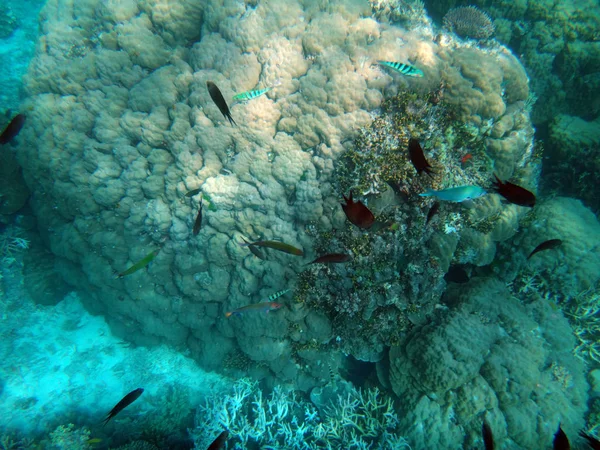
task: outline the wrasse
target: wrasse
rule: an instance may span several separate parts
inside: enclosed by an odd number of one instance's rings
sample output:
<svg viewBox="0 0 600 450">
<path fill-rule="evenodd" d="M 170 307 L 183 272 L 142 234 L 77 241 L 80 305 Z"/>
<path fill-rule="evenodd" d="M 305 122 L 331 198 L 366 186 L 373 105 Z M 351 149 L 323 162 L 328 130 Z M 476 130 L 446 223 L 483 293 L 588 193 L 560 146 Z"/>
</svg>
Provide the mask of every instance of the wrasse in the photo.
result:
<svg viewBox="0 0 600 450">
<path fill-rule="evenodd" d="M 262 302 L 264 303 L 251 304 L 225 313 L 225 317 L 228 318 L 235 314 L 235 315 L 240 316 L 244 313 L 249 312 L 263 312 L 267 313 L 270 311 L 279 310 L 283 305 L 275 302 Z"/>
<path fill-rule="evenodd" d="M 399 73 L 406 76 L 415 77 L 422 77 L 424 76 L 423 72 L 419 69 L 415 67 L 410 65 L 397 62 L 387 61 L 382 61 L 380 60 L 376 62 L 380 65 L 390 68 Z"/>
<path fill-rule="evenodd" d="M 570 450 L 571 448 L 569 440 L 567 436 L 564 432 L 559 424 L 558 429 L 554 436 L 553 443 L 553 450 Z"/>
<path fill-rule="evenodd" d="M 540 244 L 531 252 L 527 258 L 528 259 L 529 259 L 538 252 L 546 250 L 553 249 L 561 245 L 562 245 L 563 241 L 559 239 L 552 239 L 545 241 Z"/>
<path fill-rule="evenodd" d="M 0 135 L 0 146 L 9 142 L 15 137 L 16 137 L 22 128 L 24 124 L 26 116 L 22 114 L 17 114 L 10 122 L 3 131 Z"/>
<path fill-rule="evenodd" d="M 411 138 L 409 141 L 409 155 L 411 162 L 419 174 L 423 172 L 427 173 L 431 178 L 436 173 L 432 170 L 432 166 L 428 162 L 425 157 L 423 150 L 418 140 Z"/>
<path fill-rule="evenodd" d="M 360 228 L 367 229 L 371 227 L 375 223 L 375 218 L 371 211 L 360 201 L 354 202 L 353 199 L 353 194 L 351 190 L 348 199 L 344 194 L 343 197 L 346 203 L 347 204 L 340 204 L 349 221 Z"/>
<path fill-rule="evenodd" d="M 233 119 L 230 112 L 229 108 L 221 92 L 217 86 L 211 81 L 207 81 L 207 87 L 210 95 L 213 101 L 219 109 L 222 114 L 228 119 L 231 125 L 237 125 Z"/>
<path fill-rule="evenodd" d="M 116 278 L 121 278 L 127 275 L 129 275 L 147 266 L 156 257 L 160 250 L 158 249 L 153 251 L 147 255 L 142 259 L 124 271 L 118 274 Z"/>
<path fill-rule="evenodd" d="M 198 235 L 201 228 L 202 220 L 202 203 L 203 199 L 201 198 L 199 206 L 199 210 L 193 227 L 193 234 L 194 236 Z"/>
<path fill-rule="evenodd" d="M 292 246 L 279 241 L 258 241 L 249 243 L 248 242 L 242 243 L 237 242 L 239 246 L 246 247 L 256 246 L 274 249 L 282 252 L 298 256 L 303 256 L 304 254 L 302 250 L 298 248 Z"/>
<path fill-rule="evenodd" d="M 253 255 L 262 260 L 265 260 L 264 254 L 255 246 L 250 244 L 247 240 L 242 237 L 242 239 L 244 242 L 246 244 Z"/>
<path fill-rule="evenodd" d="M 219 450 L 223 448 L 227 440 L 229 433 L 226 429 L 225 431 L 221 432 L 217 438 L 211 443 L 207 449 L 208 450 Z"/>
<path fill-rule="evenodd" d="M 265 94 L 271 90 L 273 88 L 269 87 L 268 87 L 263 89 L 244 92 L 234 95 L 233 100 L 236 101 L 248 101 L 258 97 Z"/>
<path fill-rule="evenodd" d="M 352 259 L 350 255 L 346 254 L 332 253 L 334 254 L 328 254 L 321 256 L 310 262 L 305 265 L 308 265 L 318 263 L 324 264 L 329 263 L 344 263 L 349 261 Z"/>
<path fill-rule="evenodd" d="M 467 185 L 458 187 L 448 188 L 440 191 L 430 190 L 420 194 L 418 196 L 427 197 L 432 196 L 444 201 L 457 202 L 462 202 L 474 199 L 482 196 L 486 194 L 486 191 L 482 188 L 478 186 Z"/>
<path fill-rule="evenodd" d="M 121 411 L 132 403 L 140 397 L 144 391 L 144 388 L 139 388 L 127 394 L 123 399 L 119 401 L 109 413 L 103 423 L 105 425 L 115 416 Z"/>
<path fill-rule="evenodd" d="M 197 188 L 189 191 L 185 194 L 185 197 L 192 197 L 200 193 L 201 192 L 201 188 Z"/>
<path fill-rule="evenodd" d="M 534 207 L 536 200 L 536 198 L 534 194 L 526 189 L 509 182 L 504 183 L 494 174 L 496 181 L 493 186 L 496 192 L 503 197 L 509 202 L 520 206 L 529 207 Z"/>
<path fill-rule="evenodd" d="M 495 446 L 492 431 L 490 427 L 486 421 L 484 419 L 482 427 L 482 435 L 484 443 L 484 446 L 485 450 L 494 450 Z"/>
<path fill-rule="evenodd" d="M 600 441 L 598 440 L 593 436 L 583 431 L 579 431 L 579 435 L 586 440 L 590 448 L 594 450 L 600 450 Z"/>
<path fill-rule="evenodd" d="M 425 226 L 426 225 L 428 225 L 431 220 L 438 212 L 440 204 L 439 202 L 435 202 L 430 209 L 427 215 L 426 222 Z"/>
</svg>

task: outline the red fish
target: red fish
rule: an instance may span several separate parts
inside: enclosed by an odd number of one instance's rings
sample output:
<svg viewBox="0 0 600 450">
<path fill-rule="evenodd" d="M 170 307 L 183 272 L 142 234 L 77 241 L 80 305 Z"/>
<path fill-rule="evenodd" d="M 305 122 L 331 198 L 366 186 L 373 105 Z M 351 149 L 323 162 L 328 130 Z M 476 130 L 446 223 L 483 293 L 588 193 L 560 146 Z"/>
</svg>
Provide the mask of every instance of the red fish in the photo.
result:
<svg viewBox="0 0 600 450">
<path fill-rule="evenodd" d="M 0 145 L 10 142 L 13 138 L 17 136 L 24 124 L 25 120 L 25 116 L 22 114 L 17 114 L 11 121 L 8 125 L 3 131 L 0 135 Z"/>
<path fill-rule="evenodd" d="M 323 263 L 321 264 L 330 263 L 343 263 L 351 260 L 351 256 L 347 254 L 342 254 L 334 253 L 332 254 L 328 254 L 321 256 L 310 262 L 306 264 L 308 265 L 318 263 Z"/>
<path fill-rule="evenodd" d="M 558 429 L 554 436 L 553 443 L 553 450 L 570 450 L 571 448 L 569 440 L 567 436 L 564 432 L 559 424 Z"/>
<path fill-rule="evenodd" d="M 464 164 L 468 161 L 473 157 L 471 153 L 466 153 L 461 159 L 461 163 Z"/>
<path fill-rule="evenodd" d="M 226 312 L 224 316 L 228 318 L 235 314 L 235 315 L 239 316 L 246 312 L 251 312 L 255 311 L 268 313 L 270 311 L 279 310 L 282 306 L 282 304 L 274 302 L 264 302 L 262 303 L 253 304 L 238 308 L 232 311 Z"/>
<path fill-rule="evenodd" d="M 553 249 L 561 245 L 562 245 L 562 240 L 558 239 L 552 239 L 543 242 L 536 247 L 529 255 L 527 259 L 529 259 L 535 254 L 541 251 L 552 249 Z"/>
<path fill-rule="evenodd" d="M 496 181 L 493 186 L 497 193 L 503 197 L 509 202 L 520 206 L 529 207 L 534 207 L 536 200 L 535 195 L 531 192 L 524 188 L 509 182 L 503 182 L 494 174 Z"/>
<path fill-rule="evenodd" d="M 346 203 L 341 205 L 349 221 L 360 228 L 367 229 L 371 227 L 375 223 L 375 218 L 371 211 L 360 201 L 354 202 L 352 191 L 350 191 L 349 198 L 343 196 Z"/>
<path fill-rule="evenodd" d="M 424 171 L 426 173 L 432 178 L 435 173 L 432 169 L 432 166 L 428 162 L 425 157 L 423 150 L 418 140 L 411 138 L 409 141 L 409 153 L 410 159 L 418 174 Z"/>
</svg>

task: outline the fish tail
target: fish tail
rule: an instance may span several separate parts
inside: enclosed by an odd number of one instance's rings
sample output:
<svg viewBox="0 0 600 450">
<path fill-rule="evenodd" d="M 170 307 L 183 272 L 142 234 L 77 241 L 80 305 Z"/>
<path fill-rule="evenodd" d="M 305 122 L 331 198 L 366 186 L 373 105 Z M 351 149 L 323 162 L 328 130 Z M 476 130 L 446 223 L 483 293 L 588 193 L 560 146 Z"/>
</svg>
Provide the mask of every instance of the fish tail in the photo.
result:
<svg viewBox="0 0 600 450">
<path fill-rule="evenodd" d="M 248 247 L 246 246 L 252 245 L 244 240 L 243 244 L 242 242 L 237 242 L 239 246 L 244 247 Z"/>
</svg>

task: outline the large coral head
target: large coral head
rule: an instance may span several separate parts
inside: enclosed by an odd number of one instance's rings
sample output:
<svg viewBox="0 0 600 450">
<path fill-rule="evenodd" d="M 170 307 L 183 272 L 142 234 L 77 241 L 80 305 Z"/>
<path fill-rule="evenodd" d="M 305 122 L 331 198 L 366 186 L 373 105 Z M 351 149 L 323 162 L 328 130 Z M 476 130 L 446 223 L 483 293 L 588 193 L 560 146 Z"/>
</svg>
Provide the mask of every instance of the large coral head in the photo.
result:
<svg viewBox="0 0 600 450">
<path fill-rule="evenodd" d="M 343 196 L 346 203 L 341 205 L 349 221 L 360 228 L 367 229 L 371 227 L 375 223 L 375 218 L 371 211 L 360 201 L 356 202 L 353 201 L 353 195 L 351 190 L 348 198 Z"/>
</svg>

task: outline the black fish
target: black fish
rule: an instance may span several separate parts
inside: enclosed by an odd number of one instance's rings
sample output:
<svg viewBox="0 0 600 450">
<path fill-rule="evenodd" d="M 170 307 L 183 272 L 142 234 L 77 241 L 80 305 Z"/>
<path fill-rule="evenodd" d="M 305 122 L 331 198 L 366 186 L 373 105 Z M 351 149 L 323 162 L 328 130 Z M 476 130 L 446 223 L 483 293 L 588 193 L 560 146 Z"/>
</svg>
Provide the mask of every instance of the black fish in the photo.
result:
<svg viewBox="0 0 600 450">
<path fill-rule="evenodd" d="M 202 219 L 202 201 L 203 199 L 201 197 L 199 209 L 193 228 L 193 234 L 194 236 L 198 235 L 199 232 L 201 227 Z"/>
<path fill-rule="evenodd" d="M 321 256 L 310 262 L 305 265 L 317 263 L 325 264 L 330 263 L 344 263 L 349 261 L 353 258 L 347 254 L 342 254 L 334 253 L 332 254 L 328 254 Z"/>
<path fill-rule="evenodd" d="M 139 388 L 129 393 L 120 401 L 116 405 L 108 414 L 106 418 L 103 423 L 105 425 L 115 416 L 121 411 L 132 403 L 140 397 L 144 391 L 144 388 Z"/>
<path fill-rule="evenodd" d="M 217 86 L 211 81 L 207 81 L 207 87 L 210 95 L 213 101 L 219 109 L 223 115 L 227 118 L 232 125 L 237 125 L 233 119 L 230 112 L 229 108 L 221 92 Z"/>
<path fill-rule="evenodd" d="M 0 145 L 6 144 L 6 143 L 10 142 L 13 138 L 17 136 L 24 124 L 25 120 L 25 116 L 22 114 L 18 114 L 12 119 L 8 125 L 4 130 L 0 136 Z"/>
<path fill-rule="evenodd" d="M 253 255 L 262 260 L 265 260 L 265 257 L 261 250 L 256 246 L 250 244 L 247 240 L 242 237 L 242 240 L 247 244 L 249 249 Z"/>
<path fill-rule="evenodd" d="M 493 183 L 493 187 L 497 193 L 503 197 L 509 202 L 520 206 L 529 207 L 534 207 L 537 199 L 533 193 L 522 187 L 509 182 L 502 182 L 495 173 L 494 175 L 497 180 Z"/>
<path fill-rule="evenodd" d="M 568 438 L 564 432 L 559 424 L 558 429 L 554 436 L 553 445 L 553 450 L 570 450 L 571 448 Z"/>
<path fill-rule="evenodd" d="M 562 240 L 558 239 L 552 239 L 545 241 L 538 245 L 529 255 L 527 259 L 529 259 L 535 254 L 541 251 L 552 249 L 553 249 L 561 245 L 562 245 Z"/>
<path fill-rule="evenodd" d="M 208 450 L 218 450 L 222 449 L 227 440 L 229 432 L 226 430 L 222 432 L 221 432 L 219 436 L 213 441 L 207 449 Z"/>
<path fill-rule="evenodd" d="M 411 138 L 409 141 L 409 153 L 410 159 L 418 174 L 424 171 L 426 173 L 432 178 L 435 173 L 432 169 L 432 167 L 426 159 L 421 146 L 418 140 Z"/>
<path fill-rule="evenodd" d="M 430 209 L 427 215 L 426 222 L 425 226 L 426 225 L 428 225 L 431 220 L 437 213 L 439 209 L 440 204 L 439 202 L 435 202 Z"/>
<path fill-rule="evenodd" d="M 485 450 L 494 450 L 494 445 L 495 447 L 492 431 L 488 423 L 484 420 L 483 422 L 482 429 L 482 433 L 484 444 Z"/>
<path fill-rule="evenodd" d="M 579 431 L 579 435 L 586 440 L 590 448 L 594 450 L 600 450 L 600 441 L 591 435 L 583 431 Z"/>
</svg>

